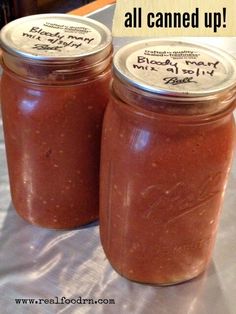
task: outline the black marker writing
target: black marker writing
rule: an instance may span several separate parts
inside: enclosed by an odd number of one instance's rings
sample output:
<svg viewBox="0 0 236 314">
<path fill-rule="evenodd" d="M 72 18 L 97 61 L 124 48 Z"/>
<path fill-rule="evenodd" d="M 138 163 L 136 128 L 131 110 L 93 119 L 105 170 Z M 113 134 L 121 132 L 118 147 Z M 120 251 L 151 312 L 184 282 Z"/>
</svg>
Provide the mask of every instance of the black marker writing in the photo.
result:
<svg viewBox="0 0 236 314">
<path fill-rule="evenodd" d="M 187 60 L 185 61 L 186 65 L 192 65 L 201 66 L 208 67 L 212 66 L 216 69 L 218 64 L 221 62 L 217 61 L 215 63 L 213 62 L 194 61 L 191 61 Z"/>
<path fill-rule="evenodd" d="M 51 37 L 55 37 L 59 39 L 61 39 L 65 37 L 65 36 L 60 34 L 60 32 L 53 33 L 44 31 L 42 28 L 36 27 L 32 27 L 30 31 L 30 33 L 37 33 L 43 36 Z"/>
<path fill-rule="evenodd" d="M 86 42 L 88 44 L 90 44 L 95 38 L 80 37 L 71 35 L 70 36 L 69 34 L 68 39 L 72 39 L 79 40 Z"/>
<path fill-rule="evenodd" d="M 22 33 L 22 37 L 26 37 L 30 40 L 35 41 L 39 41 L 42 43 L 40 44 L 34 44 L 33 48 L 32 49 L 49 51 L 47 50 L 63 51 L 60 49 L 64 48 L 69 47 L 77 49 L 83 45 L 90 45 L 95 39 L 96 38 L 92 37 L 73 35 L 68 34 L 62 35 L 59 31 L 55 32 L 52 32 L 46 31 L 42 28 L 34 26 L 30 29 L 28 33 L 26 32 Z"/>
<path fill-rule="evenodd" d="M 135 69 L 149 71 L 154 71 L 158 72 L 158 70 L 153 66 L 146 65 L 146 66 L 139 65 L 135 64 L 133 64 L 133 68 Z"/>
<path fill-rule="evenodd" d="M 24 33 L 22 34 L 24 38 L 25 37 L 36 40 L 41 41 L 41 36 L 37 35 L 27 34 L 29 33 Z"/>
<path fill-rule="evenodd" d="M 138 63 L 144 63 L 156 65 L 163 66 L 168 66 L 166 65 L 177 67 L 178 62 L 172 62 L 171 60 L 167 59 L 165 61 L 161 61 L 152 59 L 150 59 L 147 57 L 142 56 L 138 56 L 137 59 Z"/>
</svg>

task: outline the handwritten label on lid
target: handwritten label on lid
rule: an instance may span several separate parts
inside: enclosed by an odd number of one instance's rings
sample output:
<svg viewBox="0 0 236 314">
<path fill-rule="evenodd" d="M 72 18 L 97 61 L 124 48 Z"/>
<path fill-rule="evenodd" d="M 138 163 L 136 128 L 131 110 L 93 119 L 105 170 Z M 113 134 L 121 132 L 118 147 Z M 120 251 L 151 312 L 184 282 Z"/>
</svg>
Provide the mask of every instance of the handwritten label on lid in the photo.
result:
<svg viewBox="0 0 236 314">
<path fill-rule="evenodd" d="M 112 39 L 111 34 L 108 28 L 102 24 L 94 20 L 85 17 L 63 14 L 41 14 L 24 17 L 13 21 L 2 28 L 0 37 L 2 48 L 7 51 L 16 55 L 34 59 L 45 60 L 60 60 L 69 59 L 69 60 L 86 56 L 91 56 L 110 49 Z"/>
<path fill-rule="evenodd" d="M 101 36 L 98 31 L 89 26 L 77 22 L 61 23 L 57 20 L 50 18 L 50 21 L 44 20 L 39 20 L 34 23 L 31 21 L 18 26 L 16 30 L 12 33 L 11 37 L 16 46 L 20 47 L 22 51 L 33 54 L 65 56 L 91 51 L 101 43 Z"/>
<path fill-rule="evenodd" d="M 114 60 L 115 68 L 130 82 L 143 89 L 153 92 L 157 92 L 165 94 L 182 95 L 194 95 L 214 92 L 222 88 L 223 84 L 226 86 L 235 74 L 233 71 L 233 64 L 222 55 L 215 53 L 213 50 L 200 46 L 189 43 L 182 43 L 175 41 L 156 43 L 158 42 L 147 41 L 147 43 L 143 42 L 138 42 L 135 48 L 135 44 L 130 45 L 130 50 L 123 48 L 117 53 Z"/>
</svg>

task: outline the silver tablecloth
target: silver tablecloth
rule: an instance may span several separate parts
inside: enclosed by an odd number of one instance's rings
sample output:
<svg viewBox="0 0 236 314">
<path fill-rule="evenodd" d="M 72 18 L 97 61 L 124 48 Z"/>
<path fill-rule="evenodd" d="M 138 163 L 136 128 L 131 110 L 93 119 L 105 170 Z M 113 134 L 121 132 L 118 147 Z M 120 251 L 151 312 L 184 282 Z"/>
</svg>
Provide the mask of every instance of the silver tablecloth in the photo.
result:
<svg viewBox="0 0 236 314">
<path fill-rule="evenodd" d="M 192 281 L 172 287 L 158 287 L 133 283 L 119 276 L 111 267 L 106 259 L 100 243 L 97 223 L 72 231 L 56 231 L 41 229 L 26 223 L 16 214 L 10 200 L 9 187 L 2 130 L 2 124 L 0 123 L 0 278 L 0 314 L 21 314 L 32 313 L 36 314 L 57 313 L 68 313 L 82 314 L 87 313 L 124 314 L 128 313 L 147 314 L 232 314 L 236 313 L 236 203 L 236 159 L 234 162 L 227 189 L 217 241 L 212 262 L 208 270 L 200 277 Z M 52 299 L 56 302 L 55 296 L 59 298 L 64 297 L 71 299 L 114 299 L 115 304 L 43 304 L 16 304 L 15 299 L 25 298 L 30 299 Z M 203 38 L 196 40 L 214 44 L 232 52 L 236 55 L 236 38 L 216 39 Z M 111 26 L 113 7 L 109 7 L 91 16 Z M 133 39 L 127 39 L 116 38 L 114 42 L 115 48 Z"/>
</svg>

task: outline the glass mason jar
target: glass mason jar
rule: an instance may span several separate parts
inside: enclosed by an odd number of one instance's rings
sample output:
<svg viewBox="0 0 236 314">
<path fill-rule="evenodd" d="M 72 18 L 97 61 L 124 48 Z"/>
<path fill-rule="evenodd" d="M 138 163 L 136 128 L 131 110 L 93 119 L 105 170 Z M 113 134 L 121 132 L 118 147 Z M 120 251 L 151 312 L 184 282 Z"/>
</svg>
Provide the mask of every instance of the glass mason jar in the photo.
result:
<svg viewBox="0 0 236 314">
<path fill-rule="evenodd" d="M 73 228 L 98 219 L 100 143 L 101 128 L 104 111 L 108 100 L 112 49 L 110 31 L 102 24 L 86 18 L 60 14 L 46 14 L 22 18 L 10 23 L 2 29 L 1 42 L 3 50 L 2 63 L 3 69 L 1 102 L 11 193 L 14 206 L 19 214 L 28 222 L 44 227 L 61 229 Z"/>
<path fill-rule="evenodd" d="M 106 110 L 103 124 L 100 187 L 100 230 L 101 240 L 106 256 L 118 273 L 131 280 L 146 283 L 169 285 L 185 281 L 194 278 L 205 270 L 210 261 L 215 240 L 226 183 L 230 168 L 235 140 L 235 126 L 232 112 L 235 107 L 236 88 L 235 62 L 231 57 L 221 51 L 184 42 L 150 40 L 138 42 L 125 46 L 116 53 L 113 63 L 114 70 L 110 101 Z"/>
</svg>

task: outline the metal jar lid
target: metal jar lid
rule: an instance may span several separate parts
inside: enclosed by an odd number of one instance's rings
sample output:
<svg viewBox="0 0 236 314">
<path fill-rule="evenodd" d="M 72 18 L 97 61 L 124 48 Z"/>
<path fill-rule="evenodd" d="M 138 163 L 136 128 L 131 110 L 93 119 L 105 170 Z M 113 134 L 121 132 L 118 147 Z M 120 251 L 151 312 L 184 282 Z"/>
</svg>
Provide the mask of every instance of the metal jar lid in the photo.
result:
<svg viewBox="0 0 236 314">
<path fill-rule="evenodd" d="M 88 18 L 64 14 L 40 14 L 21 18 L 7 24 L 1 31 L 0 40 L 2 49 L 15 56 L 40 61 L 48 61 L 69 62 L 83 58 L 90 58 L 94 61 L 100 60 L 110 53 L 112 37 L 108 28 L 102 24 L 94 20 Z"/>
<path fill-rule="evenodd" d="M 231 56 L 219 49 L 183 41 L 149 39 L 136 42 L 127 45 L 121 48 L 115 55 L 113 61 L 113 70 L 115 75 L 122 81 L 141 90 L 153 93 L 159 95 L 172 96 L 184 98 L 189 97 L 203 97 L 213 95 L 219 93 L 236 85 L 236 60 Z"/>
</svg>

